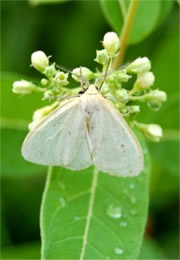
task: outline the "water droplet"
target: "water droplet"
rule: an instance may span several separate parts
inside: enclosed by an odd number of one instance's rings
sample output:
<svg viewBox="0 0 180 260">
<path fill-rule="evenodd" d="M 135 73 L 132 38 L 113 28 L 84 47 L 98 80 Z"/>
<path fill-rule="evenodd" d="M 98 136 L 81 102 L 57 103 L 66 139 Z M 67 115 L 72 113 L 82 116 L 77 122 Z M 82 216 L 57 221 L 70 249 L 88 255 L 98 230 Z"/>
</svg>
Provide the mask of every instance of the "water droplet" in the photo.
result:
<svg viewBox="0 0 180 260">
<path fill-rule="evenodd" d="M 121 207 L 113 204 L 112 204 L 108 206 L 107 211 L 108 216 L 112 217 L 113 218 L 117 219 L 122 217 L 122 211 Z"/>
<path fill-rule="evenodd" d="M 66 205 L 66 201 L 62 196 L 61 198 L 60 196 L 59 201 L 62 207 L 65 207 Z"/>
<path fill-rule="evenodd" d="M 75 220 L 77 221 L 80 220 L 80 216 L 75 216 L 74 219 Z"/>
<path fill-rule="evenodd" d="M 134 196 L 131 196 L 130 199 L 131 203 L 134 204 L 135 204 L 137 200 L 136 199 Z"/>
<path fill-rule="evenodd" d="M 121 221 L 120 224 L 121 227 L 127 227 L 127 222 L 123 221 Z"/>
<path fill-rule="evenodd" d="M 136 215 L 137 213 L 137 211 L 133 209 L 130 211 L 131 215 Z"/>
<path fill-rule="evenodd" d="M 157 105 L 159 104 L 154 104 L 150 102 L 147 103 L 147 104 L 149 108 L 155 111 L 158 111 L 160 109 L 161 105 L 162 104 Z"/>
<path fill-rule="evenodd" d="M 134 185 L 133 183 L 129 185 L 130 190 L 131 189 L 134 189 L 135 187 L 135 183 Z"/>
<path fill-rule="evenodd" d="M 123 191 L 125 194 L 128 193 L 128 189 L 124 188 L 126 189 L 123 189 Z"/>
<path fill-rule="evenodd" d="M 115 248 L 115 253 L 121 255 L 122 255 L 124 251 L 120 248 Z"/>
<path fill-rule="evenodd" d="M 65 190 L 66 188 L 65 184 L 64 183 L 59 181 L 58 184 L 61 189 L 61 190 Z"/>
</svg>

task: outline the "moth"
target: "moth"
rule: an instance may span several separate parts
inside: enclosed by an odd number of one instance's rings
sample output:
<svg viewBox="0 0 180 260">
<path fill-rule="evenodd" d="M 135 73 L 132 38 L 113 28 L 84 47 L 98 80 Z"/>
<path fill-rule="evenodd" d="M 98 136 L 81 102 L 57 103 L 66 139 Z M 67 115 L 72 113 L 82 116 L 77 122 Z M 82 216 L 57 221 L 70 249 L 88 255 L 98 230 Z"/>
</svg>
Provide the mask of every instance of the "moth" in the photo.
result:
<svg viewBox="0 0 180 260">
<path fill-rule="evenodd" d="M 81 170 L 93 165 L 102 172 L 124 177 L 131 176 L 137 176 L 143 170 L 143 154 L 141 148 L 137 139 L 129 127 L 121 114 L 110 101 L 103 97 L 95 85 L 90 85 L 85 92 L 78 97 L 72 98 L 56 109 L 52 112 L 36 126 L 31 130 L 25 139 L 22 148 L 22 154 L 25 159 L 36 164 L 56 166 L 61 166 L 73 170 Z"/>
</svg>

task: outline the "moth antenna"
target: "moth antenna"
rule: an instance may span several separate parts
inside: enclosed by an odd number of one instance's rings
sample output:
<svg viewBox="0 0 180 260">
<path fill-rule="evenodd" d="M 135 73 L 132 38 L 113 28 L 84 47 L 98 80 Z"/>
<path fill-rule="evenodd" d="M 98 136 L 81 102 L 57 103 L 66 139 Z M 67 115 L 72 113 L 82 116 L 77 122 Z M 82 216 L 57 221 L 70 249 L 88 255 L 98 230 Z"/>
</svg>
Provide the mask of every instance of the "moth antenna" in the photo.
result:
<svg viewBox="0 0 180 260">
<path fill-rule="evenodd" d="M 72 72 L 70 69 L 64 68 L 64 67 L 57 64 L 55 64 L 56 67 L 62 70 L 71 74 L 71 75 L 75 75 L 75 76 L 80 78 L 81 80 L 81 86 L 84 91 L 85 89 L 82 85 L 83 80 L 86 84 L 88 88 L 89 86 L 89 81 L 84 77 L 83 77 L 82 73 L 82 69 L 80 65 L 80 75 L 77 74 Z"/>
<path fill-rule="evenodd" d="M 113 96 L 105 95 L 104 98 L 111 99 L 117 102 L 124 102 L 122 103 L 127 102 L 129 101 L 128 97 L 127 99 L 119 99 Z"/>
<path fill-rule="evenodd" d="M 107 65 L 103 78 L 103 80 L 99 88 L 99 92 L 100 91 L 106 79 L 108 70 L 111 62 L 112 60 L 112 58 L 110 58 L 107 64 Z"/>
<path fill-rule="evenodd" d="M 83 85 L 84 81 L 83 83 L 84 79 L 83 81 L 82 71 L 82 67 L 80 65 L 80 74 L 81 84 L 81 88 L 84 90 L 86 90 Z M 89 82 L 88 81 L 88 83 L 89 83 Z"/>
<path fill-rule="evenodd" d="M 110 75 L 111 75 L 117 71 L 121 70 L 127 67 L 130 63 L 131 62 L 129 62 L 125 64 L 119 67 L 119 68 L 112 71 L 106 74 L 108 75 L 106 77 Z M 100 81 L 100 80 L 104 78 L 104 75 L 102 76 L 97 79 L 96 78 L 95 85 Z"/>
</svg>

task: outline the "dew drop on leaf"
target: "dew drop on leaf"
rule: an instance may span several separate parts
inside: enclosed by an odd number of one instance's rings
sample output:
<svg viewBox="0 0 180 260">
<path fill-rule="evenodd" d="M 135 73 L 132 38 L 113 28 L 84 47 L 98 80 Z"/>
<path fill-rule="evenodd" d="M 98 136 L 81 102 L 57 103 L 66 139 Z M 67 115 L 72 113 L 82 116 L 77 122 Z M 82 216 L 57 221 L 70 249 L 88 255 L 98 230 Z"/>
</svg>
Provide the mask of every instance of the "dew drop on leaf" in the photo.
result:
<svg viewBox="0 0 180 260">
<path fill-rule="evenodd" d="M 135 187 L 135 184 L 131 183 L 133 184 L 130 184 L 129 188 L 132 189 L 136 188 Z"/>
<path fill-rule="evenodd" d="M 61 190 L 65 190 L 66 188 L 65 184 L 64 183 L 59 181 L 58 184 Z"/>
<path fill-rule="evenodd" d="M 121 221 L 120 224 L 121 227 L 127 227 L 127 222 L 123 221 Z"/>
<path fill-rule="evenodd" d="M 128 189 L 124 188 L 126 189 L 123 189 L 123 191 L 126 195 L 128 193 Z"/>
<path fill-rule="evenodd" d="M 134 204 L 135 204 L 137 200 L 136 199 L 134 196 L 131 196 L 130 199 L 131 203 Z"/>
<path fill-rule="evenodd" d="M 122 217 L 122 211 L 121 207 L 113 204 L 110 204 L 107 209 L 107 215 L 111 217 L 111 218 L 118 219 Z"/>
<path fill-rule="evenodd" d="M 131 215 L 136 215 L 137 213 L 137 211 L 133 209 L 130 211 Z"/>
<path fill-rule="evenodd" d="M 79 216 L 75 216 L 74 219 L 75 220 L 77 221 L 81 219 L 80 218 Z"/>
<path fill-rule="evenodd" d="M 156 104 L 158 105 L 148 102 L 147 104 L 149 108 L 153 110 L 154 111 L 158 111 L 160 109 L 161 105 Z"/>
<path fill-rule="evenodd" d="M 59 200 L 61 206 L 64 207 L 66 206 L 66 200 L 62 197 L 60 197 Z"/>
<path fill-rule="evenodd" d="M 121 255 L 122 255 L 124 251 L 120 248 L 115 248 L 115 253 Z"/>
</svg>

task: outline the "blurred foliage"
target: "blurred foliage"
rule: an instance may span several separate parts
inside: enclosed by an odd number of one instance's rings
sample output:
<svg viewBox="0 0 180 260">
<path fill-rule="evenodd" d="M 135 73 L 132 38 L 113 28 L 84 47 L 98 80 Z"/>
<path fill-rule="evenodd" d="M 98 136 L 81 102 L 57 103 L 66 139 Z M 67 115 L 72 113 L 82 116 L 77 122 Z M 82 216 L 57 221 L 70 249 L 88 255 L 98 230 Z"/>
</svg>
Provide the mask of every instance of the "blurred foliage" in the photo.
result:
<svg viewBox="0 0 180 260">
<path fill-rule="evenodd" d="M 81 65 L 94 68 L 95 49 L 101 49 L 100 40 L 107 31 L 112 30 L 107 24 L 98 1 L 89 2 L 85 1 L 67 1 L 60 4 L 46 5 L 39 5 L 40 0 L 32 0 L 30 1 L 2 1 L 1 5 L 2 23 L 1 27 L 2 33 L 1 41 L 2 51 L 1 65 L 3 70 L 1 88 L 2 103 L 1 108 L 2 118 L 1 122 L 2 130 L 1 160 L 2 164 L 1 170 L 2 196 L 1 236 L 2 240 L 2 259 L 39 259 L 39 244 L 34 241 L 39 241 L 39 210 L 46 172 L 46 168 L 28 163 L 23 160 L 20 153 L 21 144 L 27 132 L 27 125 L 31 120 L 32 112 L 46 103 L 41 102 L 38 95 L 22 98 L 11 93 L 11 85 L 14 80 L 34 78 L 38 81 L 38 74 L 29 66 L 31 52 L 40 49 L 49 55 L 61 65 L 71 69 Z M 152 220 L 151 228 L 147 231 L 152 240 L 145 240 L 139 259 L 178 259 L 178 199 L 179 167 L 178 163 L 179 149 L 179 134 L 178 130 L 179 122 L 178 106 L 179 80 L 179 30 L 178 25 L 179 5 L 174 1 L 161 1 L 161 14 L 156 22 L 148 24 L 148 33 L 140 39 L 134 39 L 134 43 L 139 42 L 138 44 L 130 46 L 127 51 L 125 63 L 138 57 L 148 56 L 152 61 L 152 69 L 156 77 L 155 87 L 164 90 L 168 93 L 168 101 L 162 107 L 160 111 L 153 112 L 142 103 L 141 112 L 138 119 L 144 122 L 152 122 L 161 124 L 164 129 L 164 137 L 160 143 L 149 143 L 152 157 L 151 198 L 150 216 Z"/>
<path fill-rule="evenodd" d="M 156 1 L 149 0 L 143 1 L 140 0 L 138 5 L 137 14 L 130 34 L 129 41 L 130 44 L 135 44 L 141 41 L 145 38 L 150 34 L 151 34 L 153 30 L 162 23 L 171 9 L 173 2 L 171 1 L 156 0 Z M 112 1 L 106 0 L 101 0 L 102 9 L 107 20 L 114 30 L 119 34 L 121 32 L 126 14 L 127 14 L 129 5 L 130 5 L 130 1 L 128 0 L 121 1 L 117 0 Z"/>
</svg>

